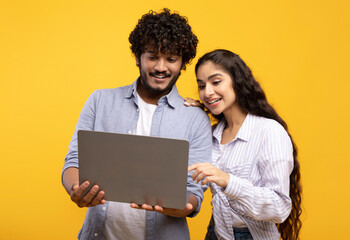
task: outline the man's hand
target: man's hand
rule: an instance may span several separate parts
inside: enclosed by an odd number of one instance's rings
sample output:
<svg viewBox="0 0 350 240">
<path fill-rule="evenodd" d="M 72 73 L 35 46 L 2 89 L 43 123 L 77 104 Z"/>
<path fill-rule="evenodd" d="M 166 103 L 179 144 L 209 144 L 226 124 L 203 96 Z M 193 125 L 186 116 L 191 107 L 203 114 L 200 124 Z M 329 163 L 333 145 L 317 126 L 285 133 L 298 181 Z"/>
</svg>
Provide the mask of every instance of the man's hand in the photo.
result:
<svg viewBox="0 0 350 240">
<path fill-rule="evenodd" d="M 184 209 L 180 209 L 164 208 L 160 206 L 157 205 L 153 207 L 153 206 L 146 204 L 139 205 L 135 203 L 131 203 L 130 207 L 137 209 L 143 209 L 149 211 L 156 211 L 163 214 L 173 217 L 185 217 L 192 213 L 196 208 L 198 203 L 197 202 L 197 198 L 192 195 L 190 195 L 189 200 Z"/>
<path fill-rule="evenodd" d="M 153 206 L 145 204 L 141 205 L 139 205 L 135 203 L 131 203 L 130 207 L 137 209 L 143 209 L 149 211 L 156 211 L 163 214 L 173 217 L 185 217 L 191 213 L 192 213 L 193 209 L 193 208 L 192 204 L 188 203 L 186 204 L 186 208 L 182 209 L 163 208 L 163 207 L 157 205 L 153 207 Z"/>
<path fill-rule="evenodd" d="M 72 167 L 66 169 L 63 174 L 63 185 L 67 192 L 70 196 L 72 201 L 76 203 L 79 207 L 88 207 L 95 206 L 100 204 L 104 204 L 106 202 L 104 198 L 106 192 L 102 191 L 98 192 L 99 190 L 99 186 L 95 185 L 91 188 L 89 192 L 84 196 L 83 195 L 84 191 L 89 187 L 90 183 L 87 181 L 83 182 L 79 187 L 79 169 L 77 168 Z"/>
<path fill-rule="evenodd" d="M 79 186 L 78 185 L 78 184 L 73 185 L 70 192 L 71 200 L 76 203 L 79 207 L 90 207 L 105 203 L 106 202 L 104 198 L 106 192 L 102 191 L 98 192 L 99 188 L 99 186 L 95 185 L 91 188 L 89 192 L 83 196 L 82 196 L 85 190 L 89 187 L 90 183 L 86 181 Z"/>
</svg>

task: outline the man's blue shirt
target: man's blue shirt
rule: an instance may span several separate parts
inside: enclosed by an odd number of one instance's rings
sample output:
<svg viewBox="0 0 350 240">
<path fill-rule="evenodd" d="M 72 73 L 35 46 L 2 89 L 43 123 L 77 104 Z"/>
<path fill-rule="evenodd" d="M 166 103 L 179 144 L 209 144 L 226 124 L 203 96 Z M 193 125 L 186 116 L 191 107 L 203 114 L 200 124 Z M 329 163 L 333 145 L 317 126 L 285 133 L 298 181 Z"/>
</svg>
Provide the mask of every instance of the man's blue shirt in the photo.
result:
<svg viewBox="0 0 350 240">
<path fill-rule="evenodd" d="M 62 173 L 68 168 L 73 167 L 79 168 L 78 158 L 77 139 L 77 130 L 89 130 L 129 134 L 132 134 L 137 124 L 139 115 L 137 97 L 136 98 L 137 80 L 131 85 L 113 89 L 96 90 L 88 99 L 82 110 L 71 141 L 69 147 Z M 189 141 L 189 165 L 200 162 L 211 162 L 212 137 L 210 123 L 208 116 L 200 108 L 194 107 L 187 107 L 183 105 L 184 100 L 178 93 L 176 86 L 174 85 L 170 93 L 160 98 L 152 119 L 151 136 L 156 136 L 177 139 L 183 139 Z M 169 217 L 161 213 L 146 211 L 146 240 L 165 239 L 190 239 L 186 218 Z M 102 233 L 102 227 L 105 219 L 108 203 L 88 208 L 84 223 L 79 235 L 79 239 L 105 239 Z M 198 207 L 189 217 L 195 216 L 199 212 L 203 198 L 203 192 L 201 186 L 192 181 L 190 172 L 187 178 L 187 190 L 197 198 L 198 202 Z M 164 171 L 171 171 L 171 169 L 164 169 Z"/>
</svg>

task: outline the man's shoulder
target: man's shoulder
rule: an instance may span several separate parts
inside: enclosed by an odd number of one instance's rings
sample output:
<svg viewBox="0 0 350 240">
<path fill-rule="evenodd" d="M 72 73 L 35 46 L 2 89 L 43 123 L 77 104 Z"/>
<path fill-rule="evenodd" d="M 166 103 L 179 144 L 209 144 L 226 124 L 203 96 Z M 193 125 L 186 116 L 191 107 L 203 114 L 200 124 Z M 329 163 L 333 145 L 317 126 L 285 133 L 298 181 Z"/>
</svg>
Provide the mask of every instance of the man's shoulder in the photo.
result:
<svg viewBox="0 0 350 240">
<path fill-rule="evenodd" d="M 183 111 L 191 115 L 196 115 L 197 117 L 201 116 L 202 117 L 208 117 L 208 115 L 204 110 L 199 107 L 189 106 L 185 106 L 182 102 L 182 105 L 180 107 L 181 111 Z"/>
<path fill-rule="evenodd" d="M 199 107 L 187 106 L 183 105 L 184 101 L 182 98 L 182 101 L 178 103 L 176 107 L 175 106 L 176 115 L 178 115 L 181 119 L 181 121 L 185 124 L 189 124 L 193 126 L 193 127 L 203 125 L 208 125 L 210 128 L 210 120 L 208 114 Z"/>
<path fill-rule="evenodd" d="M 128 94 L 132 92 L 132 85 L 125 85 L 127 86 L 123 86 L 115 88 L 111 88 L 99 89 L 95 91 L 94 91 L 93 95 L 98 95 L 99 97 L 106 98 L 124 97 L 128 95 Z"/>
<path fill-rule="evenodd" d="M 177 102 L 176 100 L 177 105 L 176 106 L 176 110 L 183 113 L 187 115 L 187 114 L 191 116 L 202 117 L 208 117 L 208 116 L 200 107 L 188 106 L 184 105 L 184 99 L 180 96 L 182 95 L 178 95 Z"/>
<path fill-rule="evenodd" d="M 128 86 L 124 86 L 115 88 L 98 89 L 96 90 L 92 93 L 87 101 L 94 104 L 113 104 L 117 102 L 119 102 L 123 99 L 130 98 L 128 97 L 132 95 L 132 85 L 126 85 Z"/>
<path fill-rule="evenodd" d="M 124 92 L 126 93 L 132 89 L 132 85 L 126 85 L 124 86 L 117 87 L 115 88 L 109 88 L 101 89 L 97 90 L 99 91 L 103 94 L 119 94 Z"/>
</svg>

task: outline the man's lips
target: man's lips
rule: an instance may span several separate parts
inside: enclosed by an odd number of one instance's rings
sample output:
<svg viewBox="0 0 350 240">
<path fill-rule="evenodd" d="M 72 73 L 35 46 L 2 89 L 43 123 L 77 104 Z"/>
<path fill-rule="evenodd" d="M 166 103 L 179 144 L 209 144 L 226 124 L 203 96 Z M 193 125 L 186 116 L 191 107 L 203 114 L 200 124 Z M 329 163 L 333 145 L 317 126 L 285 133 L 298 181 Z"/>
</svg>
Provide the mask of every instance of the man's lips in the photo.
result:
<svg viewBox="0 0 350 240">
<path fill-rule="evenodd" d="M 171 76 L 170 74 L 155 73 L 150 73 L 150 77 L 151 76 L 157 79 L 162 80 Z"/>
</svg>

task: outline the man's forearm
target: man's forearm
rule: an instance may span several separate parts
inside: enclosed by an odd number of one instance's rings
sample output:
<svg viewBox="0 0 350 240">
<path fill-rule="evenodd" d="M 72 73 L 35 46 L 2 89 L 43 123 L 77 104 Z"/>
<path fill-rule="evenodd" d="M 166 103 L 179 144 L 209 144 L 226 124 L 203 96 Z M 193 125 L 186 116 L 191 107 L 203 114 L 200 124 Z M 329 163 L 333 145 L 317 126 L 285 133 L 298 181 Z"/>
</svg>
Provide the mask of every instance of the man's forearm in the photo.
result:
<svg viewBox="0 0 350 240">
<path fill-rule="evenodd" d="M 193 211 L 187 215 L 189 215 L 190 214 L 197 209 L 198 203 L 198 201 L 196 197 L 192 194 L 191 194 L 188 200 L 188 204 L 189 202 L 193 207 Z"/>
<path fill-rule="evenodd" d="M 68 168 L 64 171 L 62 179 L 62 183 L 68 194 L 71 195 L 73 185 L 79 185 L 79 170 L 80 169 L 71 167 L 72 168 Z"/>
</svg>

